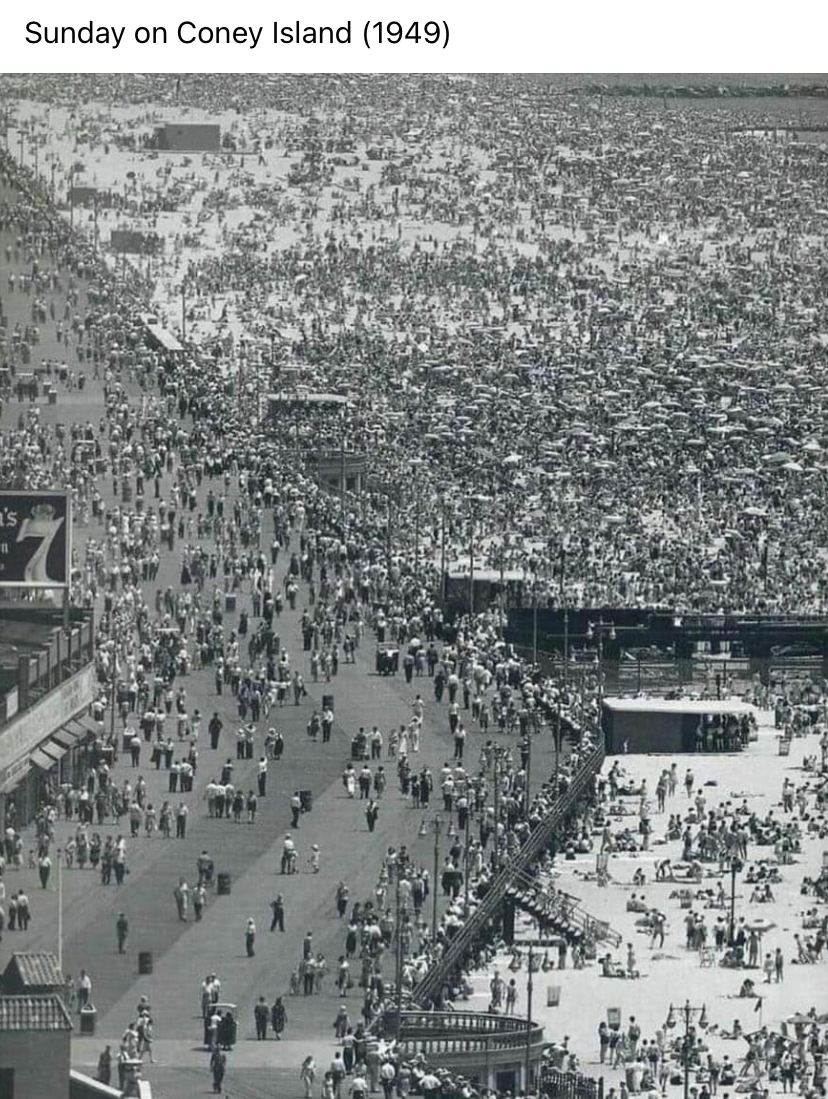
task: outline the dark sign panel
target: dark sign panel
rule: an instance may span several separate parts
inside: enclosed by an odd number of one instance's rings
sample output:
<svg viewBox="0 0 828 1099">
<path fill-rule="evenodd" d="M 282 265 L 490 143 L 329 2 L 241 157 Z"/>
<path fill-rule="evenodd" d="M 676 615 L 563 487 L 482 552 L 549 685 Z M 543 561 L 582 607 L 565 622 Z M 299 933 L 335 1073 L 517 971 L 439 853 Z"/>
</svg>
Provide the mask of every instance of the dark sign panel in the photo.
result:
<svg viewBox="0 0 828 1099">
<path fill-rule="evenodd" d="M 69 494 L 64 492 L 32 492 L 0 490 L 0 586 L 31 587 L 59 587 L 68 585 L 70 576 L 71 544 L 71 511 Z"/>
</svg>

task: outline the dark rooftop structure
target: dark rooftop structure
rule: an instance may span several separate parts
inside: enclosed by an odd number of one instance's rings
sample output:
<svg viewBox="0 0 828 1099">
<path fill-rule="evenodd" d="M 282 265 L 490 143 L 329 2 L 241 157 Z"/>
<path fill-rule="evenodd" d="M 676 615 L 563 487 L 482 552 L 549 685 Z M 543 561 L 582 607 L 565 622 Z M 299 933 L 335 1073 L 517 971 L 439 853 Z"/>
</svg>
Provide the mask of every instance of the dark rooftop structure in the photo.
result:
<svg viewBox="0 0 828 1099">
<path fill-rule="evenodd" d="M 4 997 L 28 994 L 33 995 L 46 995 L 64 989 L 64 979 L 58 964 L 57 956 L 50 952 L 14 952 L 0 980 L 0 989 Z"/>
</svg>

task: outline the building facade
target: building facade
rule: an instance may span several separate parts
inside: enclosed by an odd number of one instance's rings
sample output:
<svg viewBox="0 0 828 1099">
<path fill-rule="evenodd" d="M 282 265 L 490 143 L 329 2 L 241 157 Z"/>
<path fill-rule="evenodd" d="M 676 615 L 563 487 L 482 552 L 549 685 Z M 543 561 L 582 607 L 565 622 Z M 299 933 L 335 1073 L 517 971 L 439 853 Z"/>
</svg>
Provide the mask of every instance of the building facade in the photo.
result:
<svg viewBox="0 0 828 1099">
<path fill-rule="evenodd" d="M 69 632 L 63 630 L 59 612 L 35 613 L 29 605 L 15 604 L 0 609 L 0 644 L 3 648 L 0 663 L 0 820 L 5 819 L 11 804 L 16 828 L 30 822 L 47 795 L 66 783 L 77 783 L 84 774 L 95 729 L 86 713 L 97 691 L 93 655 L 93 624 L 91 616 L 73 619 Z"/>
</svg>

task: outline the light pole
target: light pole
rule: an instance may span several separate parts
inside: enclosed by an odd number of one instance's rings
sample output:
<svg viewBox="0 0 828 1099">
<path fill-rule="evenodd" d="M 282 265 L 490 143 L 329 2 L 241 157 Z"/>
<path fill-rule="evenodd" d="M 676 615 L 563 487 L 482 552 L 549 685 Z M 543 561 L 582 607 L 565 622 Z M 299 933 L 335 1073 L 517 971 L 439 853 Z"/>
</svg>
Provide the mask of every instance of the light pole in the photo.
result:
<svg viewBox="0 0 828 1099">
<path fill-rule="evenodd" d="M 531 1072 L 532 1013 L 533 975 L 534 954 L 533 946 L 530 942 L 528 957 L 527 988 L 527 1017 L 526 1040 L 524 1074 L 524 1094 L 528 1095 L 530 1090 Z"/>
<path fill-rule="evenodd" d="M 570 542 L 569 533 L 563 536 L 561 547 L 561 567 L 560 590 L 560 601 L 563 605 L 564 619 L 563 662 L 563 685 L 567 687 L 568 675 L 569 643 L 569 622 L 568 605 L 565 590 L 566 560 Z"/>
<path fill-rule="evenodd" d="M 689 1099 L 689 1076 L 690 1054 L 691 1024 L 694 1014 L 699 1013 L 699 1027 L 704 1031 L 707 1027 L 706 1006 L 692 1007 L 688 999 L 683 1007 L 676 1009 L 671 1002 L 664 1028 L 670 1030 L 676 1025 L 676 1010 L 680 1013 L 684 1022 L 684 1033 L 682 1041 L 683 1090 L 684 1099 Z"/>
<path fill-rule="evenodd" d="M 434 872 L 432 884 L 432 892 L 433 896 L 432 907 L 432 945 L 436 942 L 438 895 L 439 858 L 440 854 L 439 848 L 442 820 L 440 816 L 436 815 L 432 821 L 432 826 L 434 834 Z"/>
<path fill-rule="evenodd" d="M 733 947 L 735 939 L 735 899 L 736 879 L 737 875 L 743 868 L 742 860 L 736 856 L 732 856 L 730 860 L 731 887 L 730 904 L 729 929 L 729 945 Z"/>
<path fill-rule="evenodd" d="M 532 569 L 533 580 L 532 581 L 532 636 L 533 666 L 537 666 L 538 658 L 538 580 L 539 562 L 538 558 L 533 556 L 529 563 Z"/>
<path fill-rule="evenodd" d="M 401 1029 L 402 995 L 403 961 L 402 915 L 401 908 L 401 881 L 403 872 L 407 870 L 408 856 L 400 851 L 397 862 L 396 893 L 396 970 L 395 974 L 396 986 L 396 1023 L 395 1030 L 398 1037 Z"/>
<path fill-rule="evenodd" d="M 466 795 L 467 805 L 465 814 L 464 835 L 464 907 L 465 919 L 468 914 L 470 879 L 470 853 L 469 849 L 470 835 L 470 823 L 472 810 L 468 795 Z"/>
<path fill-rule="evenodd" d="M 604 637 L 611 641 L 615 640 L 617 636 L 614 623 L 600 620 L 596 622 L 589 622 L 586 636 L 590 639 L 597 638 L 598 648 L 598 726 L 601 727 L 604 687 L 603 665 L 604 649 Z"/>
<path fill-rule="evenodd" d="M 58 923 L 57 929 L 58 963 L 58 968 L 62 973 L 63 941 L 63 906 L 62 883 L 62 849 L 56 850 L 57 862 L 57 901 L 58 909 L 57 913 Z"/>
<path fill-rule="evenodd" d="M 494 790 L 493 794 L 494 810 L 494 833 L 493 867 L 496 873 L 499 868 L 499 821 L 500 799 L 500 771 L 503 755 L 503 748 L 499 745 L 494 748 Z"/>
<path fill-rule="evenodd" d="M 469 611 L 470 619 L 473 620 L 474 616 L 474 553 L 475 521 L 473 512 L 470 522 L 470 542 L 469 546 L 470 554 L 469 583 Z"/>
</svg>

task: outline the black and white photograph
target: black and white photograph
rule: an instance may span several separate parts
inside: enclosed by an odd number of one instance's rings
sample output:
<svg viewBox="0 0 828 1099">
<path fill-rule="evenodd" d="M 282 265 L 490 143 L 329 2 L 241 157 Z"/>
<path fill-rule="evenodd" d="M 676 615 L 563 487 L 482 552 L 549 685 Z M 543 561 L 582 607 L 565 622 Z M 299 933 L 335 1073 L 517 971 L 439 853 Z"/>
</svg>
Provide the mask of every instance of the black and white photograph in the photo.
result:
<svg viewBox="0 0 828 1099">
<path fill-rule="evenodd" d="M 740 1099 L 825 1097 L 828 1008 L 828 73 L 0 73 L 0 1099 L 193 1099 Z M 254 25 L 241 9 L 216 26 L 189 24 L 198 44 L 296 42 L 342 41 L 347 19 Z M 351 33 L 368 48 L 451 49 L 452 16 L 396 21 L 390 9 Z M 39 49 L 59 51 L 65 27 L 32 8 Z M 118 48 L 117 27 L 90 25 L 94 49 Z"/>
</svg>

